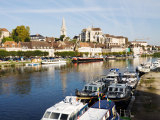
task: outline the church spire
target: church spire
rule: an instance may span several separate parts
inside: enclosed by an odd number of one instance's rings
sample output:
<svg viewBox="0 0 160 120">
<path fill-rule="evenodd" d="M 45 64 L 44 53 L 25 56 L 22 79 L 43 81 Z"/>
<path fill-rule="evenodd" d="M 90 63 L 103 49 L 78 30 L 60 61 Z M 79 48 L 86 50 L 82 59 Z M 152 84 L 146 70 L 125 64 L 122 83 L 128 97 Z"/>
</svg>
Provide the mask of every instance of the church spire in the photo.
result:
<svg viewBox="0 0 160 120">
<path fill-rule="evenodd" d="M 64 17 L 62 21 L 61 31 L 61 35 L 65 35 L 66 38 L 66 27 Z"/>
</svg>

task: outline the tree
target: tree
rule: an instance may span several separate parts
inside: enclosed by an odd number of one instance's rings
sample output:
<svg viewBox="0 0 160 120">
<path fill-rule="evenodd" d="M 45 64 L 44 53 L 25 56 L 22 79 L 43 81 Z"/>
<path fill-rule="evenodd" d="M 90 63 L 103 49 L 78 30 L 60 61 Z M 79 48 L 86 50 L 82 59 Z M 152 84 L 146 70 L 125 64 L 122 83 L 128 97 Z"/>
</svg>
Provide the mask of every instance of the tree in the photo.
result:
<svg viewBox="0 0 160 120">
<path fill-rule="evenodd" d="M 61 35 L 60 38 L 60 39 L 62 42 L 65 37 L 65 35 Z"/>
<path fill-rule="evenodd" d="M 14 40 L 10 37 L 5 37 L 2 39 L 2 43 L 5 43 L 7 41 L 12 41 Z"/>
<path fill-rule="evenodd" d="M 19 41 L 24 42 L 29 42 L 30 40 L 30 30 L 29 26 L 26 26 L 26 27 L 23 25 L 19 26 L 16 27 L 16 28 L 12 30 L 12 38 L 13 38 L 15 42 L 21 42 Z"/>
<path fill-rule="evenodd" d="M 0 37 L 1 39 L 2 32 L 0 28 Z"/>
</svg>

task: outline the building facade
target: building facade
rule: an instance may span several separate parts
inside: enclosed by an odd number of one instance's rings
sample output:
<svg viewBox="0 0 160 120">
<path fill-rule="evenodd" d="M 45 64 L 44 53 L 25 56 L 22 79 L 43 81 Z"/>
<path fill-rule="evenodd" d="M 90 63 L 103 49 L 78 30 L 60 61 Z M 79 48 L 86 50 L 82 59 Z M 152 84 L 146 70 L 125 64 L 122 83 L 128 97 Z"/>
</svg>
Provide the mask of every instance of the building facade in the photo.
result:
<svg viewBox="0 0 160 120">
<path fill-rule="evenodd" d="M 5 37 L 9 37 L 10 36 L 10 32 L 5 28 L 0 28 L 1 35 L 0 36 L 0 43 L 1 43 L 3 38 Z"/>
<path fill-rule="evenodd" d="M 79 39 L 81 40 L 79 41 L 86 42 L 92 42 L 103 43 L 103 34 L 101 29 L 100 28 L 96 28 L 90 27 L 89 28 L 83 29 L 81 33 Z"/>
<path fill-rule="evenodd" d="M 126 41 L 127 38 L 122 36 L 117 36 L 106 34 L 104 34 L 104 42 L 108 48 L 115 47 L 115 46 L 118 47 L 116 46 L 123 47 L 127 44 Z"/>
</svg>

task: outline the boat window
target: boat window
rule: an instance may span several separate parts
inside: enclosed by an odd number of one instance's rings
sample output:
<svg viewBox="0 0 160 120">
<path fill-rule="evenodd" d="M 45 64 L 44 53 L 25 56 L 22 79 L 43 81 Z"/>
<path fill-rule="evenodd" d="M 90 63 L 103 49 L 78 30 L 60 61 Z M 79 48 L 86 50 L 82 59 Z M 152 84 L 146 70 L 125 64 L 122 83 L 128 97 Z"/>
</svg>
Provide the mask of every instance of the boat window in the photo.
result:
<svg viewBox="0 0 160 120">
<path fill-rule="evenodd" d="M 60 120 L 67 120 L 68 116 L 68 114 L 62 114 L 60 118 Z"/>
<path fill-rule="evenodd" d="M 118 88 L 115 88 L 115 91 L 118 91 Z"/>
<path fill-rule="evenodd" d="M 94 91 L 97 91 L 97 87 L 94 87 Z"/>
<path fill-rule="evenodd" d="M 100 86 L 99 89 L 100 92 L 102 90 Z"/>
<path fill-rule="evenodd" d="M 120 88 L 120 92 L 123 92 L 123 88 Z"/>
<path fill-rule="evenodd" d="M 51 113 L 52 112 L 49 112 L 47 111 L 44 116 L 44 118 L 49 118 L 49 117 Z"/>
<path fill-rule="evenodd" d="M 87 86 L 85 86 L 85 90 L 87 90 Z"/>
<path fill-rule="evenodd" d="M 52 113 L 50 117 L 50 119 L 58 119 L 60 114 L 61 113 Z"/>
<path fill-rule="evenodd" d="M 112 91 L 112 87 L 111 88 L 110 86 L 109 91 Z"/>
<path fill-rule="evenodd" d="M 92 91 L 92 86 L 89 86 L 89 91 Z"/>
</svg>

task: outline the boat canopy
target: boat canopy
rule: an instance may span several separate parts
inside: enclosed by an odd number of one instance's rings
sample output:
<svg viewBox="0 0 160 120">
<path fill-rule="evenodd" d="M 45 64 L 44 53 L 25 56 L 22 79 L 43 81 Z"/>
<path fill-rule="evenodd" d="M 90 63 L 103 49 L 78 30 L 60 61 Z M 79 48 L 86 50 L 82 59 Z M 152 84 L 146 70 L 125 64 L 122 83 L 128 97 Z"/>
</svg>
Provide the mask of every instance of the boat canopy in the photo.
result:
<svg viewBox="0 0 160 120">
<path fill-rule="evenodd" d="M 112 72 L 118 72 L 120 70 L 117 68 L 113 68 L 109 70 Z"/>
</svg>

